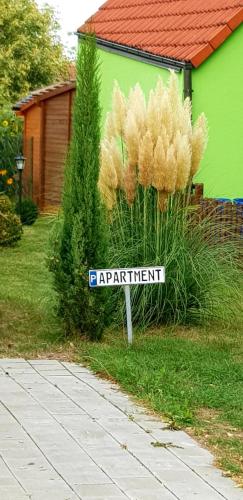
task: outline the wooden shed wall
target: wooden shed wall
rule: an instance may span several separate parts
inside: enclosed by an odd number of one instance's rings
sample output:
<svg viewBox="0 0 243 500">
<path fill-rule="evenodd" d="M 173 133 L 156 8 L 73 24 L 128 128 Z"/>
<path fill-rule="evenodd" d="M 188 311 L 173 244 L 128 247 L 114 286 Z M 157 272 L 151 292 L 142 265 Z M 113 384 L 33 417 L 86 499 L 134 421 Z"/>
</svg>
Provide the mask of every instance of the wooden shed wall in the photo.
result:
<svg viewBox="0 0 243 500">
<path fill-rule="evenodd" d="M 27 159 L 24 174 L 24 190 L 26 195 L 32 197 L 41 210 L 51 210 L 59 207 L 61 200 L 64 175 L 64 167 L 67 150 L 71 134 L 71 123 L 72 107 L 75 90 L 70 88 L 68 91 L 50 97 L 34 104 L 23 112 L 25 125 L 24 126 L 24 153 Z"/>
<path fill-rule="evenodd" d="M 25 116 L 24 135 L 24 153 L 26 157 L 26 165 L 24 173 L 24 185 L 25 193 L 29 196 L 33 196 L 34 201 L 39 204 L 40 202 L 40 150 L 41 142 L 40 144 L 41 134 L 41 108 L 37 106 L 33 106 L 28 112 Z"/>
<path fill-rule="evenodd" d="M 70 139 L 71 117 L 71 113 L 70 111 L 72 94 L 68 91 L 67 93 L 48 99 L 45 103 L 44 150 L 43 166 L 44 170 L 44 205 L 46 208 L 60 205 L 64 174 L 64 167 L 68 144 Z"/>
</svg>

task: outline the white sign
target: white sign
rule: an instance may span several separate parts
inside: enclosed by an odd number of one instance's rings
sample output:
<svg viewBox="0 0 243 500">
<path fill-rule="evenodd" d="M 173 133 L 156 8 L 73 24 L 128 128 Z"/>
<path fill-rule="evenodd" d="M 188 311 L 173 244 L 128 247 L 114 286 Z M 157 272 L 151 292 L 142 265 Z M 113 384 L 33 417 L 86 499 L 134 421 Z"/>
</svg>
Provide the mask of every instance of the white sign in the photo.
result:
<svg viewBox="0 0 243 500">
<path fill-rule="evenodd" d="M 120 286 L 132 285 L 136 285 L 157 284 L 165 282 L 165 267 L 145 267 L 141 268 L 114 269 L 98 270 L 89 270 L 89 283 L 90 287 Z"/>
</svg>

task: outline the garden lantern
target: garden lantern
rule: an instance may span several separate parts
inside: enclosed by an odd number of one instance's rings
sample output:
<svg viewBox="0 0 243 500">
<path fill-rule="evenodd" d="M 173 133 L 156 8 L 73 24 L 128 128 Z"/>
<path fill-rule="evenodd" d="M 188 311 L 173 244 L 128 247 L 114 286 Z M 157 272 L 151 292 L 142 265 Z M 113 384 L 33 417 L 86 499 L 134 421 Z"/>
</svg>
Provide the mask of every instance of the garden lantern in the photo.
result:
<svg viewBox="0 0 243 500">
<path fill-rule="evenodd" d="M 16 166 L 19 173 L 19 212 L 21 215 L 22 197 L 22 173 L 24 169 L 25 163 L 26 158 L 22 155 L 18 155 L 15 159 L 16 163 Z"/>
</svg>

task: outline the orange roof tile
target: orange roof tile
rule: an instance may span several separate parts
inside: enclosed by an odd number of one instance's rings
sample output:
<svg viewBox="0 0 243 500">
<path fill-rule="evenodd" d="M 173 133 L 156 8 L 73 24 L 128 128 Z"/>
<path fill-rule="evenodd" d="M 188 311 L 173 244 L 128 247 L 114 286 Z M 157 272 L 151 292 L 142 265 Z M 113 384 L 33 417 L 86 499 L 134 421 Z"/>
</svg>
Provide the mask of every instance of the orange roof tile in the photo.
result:
<svg viewBox="0 0 243 500">
<path fill-rule="evenodd" d="M 108 0 L 84 25 L 79 28 L 77 32 L 94 31 L 99 39 L 140 50 L 155 55 L 180 61 L 189 62 L 195 67 L 199 66 L 205 60 L 218 48 L 243 21 L 243 0 L 184 0 Z"/>
</svg>

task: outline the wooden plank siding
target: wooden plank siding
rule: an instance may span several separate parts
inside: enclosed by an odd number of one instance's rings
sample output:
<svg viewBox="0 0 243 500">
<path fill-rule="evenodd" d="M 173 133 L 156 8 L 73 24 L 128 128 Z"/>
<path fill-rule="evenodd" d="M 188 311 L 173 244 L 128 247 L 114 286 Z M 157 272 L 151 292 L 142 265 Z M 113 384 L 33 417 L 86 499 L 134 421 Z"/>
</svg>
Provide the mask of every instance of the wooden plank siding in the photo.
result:
<svg viewBox="0 0 243 500">
<path fill-rule="evenodd" d="M 45 102 L 46 107 L 45 120 L 45 133 L 44 156 L 44 204 L 48 206 L 56 205 L 60 205 L 64 173 L 64 166 L 69 138 L 69 93 L 67 93 L 50 99 Z"/>
<path fill-rule="evenodd" d="M 36 106 L 30 109 L 28 113 L 25 117 L 24 136 L 24 153 L 26 157 L 26 164 L 23 177 L 24 185 L 24 189 L 28 194 L 29 188 L 28 186 L 31 178 L 33 183 L 32 189 L 33 197 L 34 201 L 39 205 L 40 201 L 39 191 L 40 163 L 40 134 L 41 112 L 40 108 Z"/>
<path fill-rule="evenodd" d="M 31 195 L 41 211 L 52 211 L 59 208 L 61 202 L 64 174 L 64 167 L 68 145 L 70 141 L 72 128 L 72 108 L 75 91 L 75 82 L 68 81 L 37 91 L 16 105 L 17 114 L 24 117 L 24 153 L 26 157 L 26 167 L 24 173 L 24 177 L 25 187 L 24 194 L 31 197 Z"/>
</svg>

